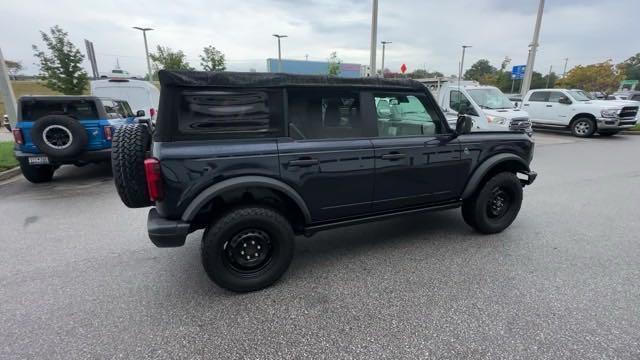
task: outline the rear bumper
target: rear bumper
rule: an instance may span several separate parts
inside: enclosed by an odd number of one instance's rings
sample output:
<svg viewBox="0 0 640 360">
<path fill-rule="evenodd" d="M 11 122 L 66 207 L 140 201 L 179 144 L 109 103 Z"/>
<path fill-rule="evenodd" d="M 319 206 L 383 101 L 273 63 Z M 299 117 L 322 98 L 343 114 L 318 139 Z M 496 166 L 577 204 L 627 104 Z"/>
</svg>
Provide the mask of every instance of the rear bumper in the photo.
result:
<svg viewBox="0 0 640 360">
<path fill-rule="evenodd" d="M 149 237 L 153 244 L 160 248 L 169 247 L 176 247 L 183 246 L 190 229 L 190 224 L 179 220 L 169 220 L 161 217 L 155 208 L 153 208 L 148 212 L 147 227 Z"/>
<path fill-rule="evenodd" d="M 76 156 L 67 158 L 53 158 L 49 157 L 51 164 L 74 164 L 80 162 L 87 162 L 85 163 L 96 162 L 109 161 L 111 158 L 111 148 L 107 148 L 109 149 L 93 150 L 86 151 Z M 46 154 L 40 153 L 29 153 L 16 150 L 14 152 L 16 159 L 25 158 L 41 156 L 47 156 Z"/>
<path fill-rule="evenodd" d="M 523 178 L 519 178 L 523 186 L 530 185 L 534 182 L 537 177 L 538 174 L 534 171 L 529 171 L 525 172 L 519 172 L 519 174 L 523 174 L 525 176 L 524 180 Z"/>
</svg>

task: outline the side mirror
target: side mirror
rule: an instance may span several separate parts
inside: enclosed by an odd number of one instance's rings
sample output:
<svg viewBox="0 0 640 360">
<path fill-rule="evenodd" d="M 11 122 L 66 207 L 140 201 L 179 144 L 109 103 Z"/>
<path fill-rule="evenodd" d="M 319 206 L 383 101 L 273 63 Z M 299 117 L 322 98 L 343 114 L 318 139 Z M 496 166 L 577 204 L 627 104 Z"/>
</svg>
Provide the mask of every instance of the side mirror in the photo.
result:
<svg viewBox="0 0 640 360">
<path fill-rule="evenodd" d="M 566 104 L 567 105 L 572 104 L 572 101 L 565 97 L 563 97 L 559 99 L 558 102 L 562 104 Z"/>
<path fill-rule="evenodd" d="M 473 120 L 470 116 L 464 115 L 459 115 L 456 124 L 456 133 L 460 135 L 465 134 L 471 133 L 471 130 L 473 126 Z"/>
<path fill-rule="evenodd" d="M 142 117 L 146 116 L 146 114 L 144 110 L 138 110 L 136 113 L 136 117 Z"/>
</svg>

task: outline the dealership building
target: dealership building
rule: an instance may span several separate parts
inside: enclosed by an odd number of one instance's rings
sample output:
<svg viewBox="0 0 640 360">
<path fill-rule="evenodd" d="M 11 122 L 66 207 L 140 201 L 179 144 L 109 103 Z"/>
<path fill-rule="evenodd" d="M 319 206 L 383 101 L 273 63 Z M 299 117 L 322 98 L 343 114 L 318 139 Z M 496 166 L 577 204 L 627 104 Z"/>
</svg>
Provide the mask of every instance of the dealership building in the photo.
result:
<svg viewBox="0 0 640 360">
<path fill-rule="evenodd" d="M 281 72 L 295 74 L 318 75 L 327 75 L 329 63 L 328 62 L 318 61 L 296 60 L 282 59 L 282 67 Z M 364 76 L 364 67 L 359 64 L 352 64 L 342 63 L 340 66 L 340 74 L 337 76 L 349 78 L 356 78 Z M 278 59 L 269 58 L 267 61 L 267 72 L 279 72 L 279 63 Z"/>
</svg>

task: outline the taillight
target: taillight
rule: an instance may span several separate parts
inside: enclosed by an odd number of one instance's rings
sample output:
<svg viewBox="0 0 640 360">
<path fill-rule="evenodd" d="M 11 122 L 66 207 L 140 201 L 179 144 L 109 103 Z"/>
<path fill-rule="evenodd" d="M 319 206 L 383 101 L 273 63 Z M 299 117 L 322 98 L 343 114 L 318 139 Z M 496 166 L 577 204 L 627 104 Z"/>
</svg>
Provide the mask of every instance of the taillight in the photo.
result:
<svg viewBox="0 0 640 360">
<path fill-rule="evenodd" d="M 13 128 L 12 131 L 15 143 L 20 145 L 24 144 L 24 139 L 23 135 L 22 130 L 18 128 Z"/>
<path fill-rule="evenodd" d="M 160 161 L 155 158 L 149 158 L 144 160 L 144 165 L 147 185 L 149 196 L 151 201 L 156 201 L 162 199 L 162 182 L 160 166 Z"/>
<path fill-rule="evenodd" d="M 105 126 L 103 129 L 104 136 L 106 140 L 111 141 L 113 138 L 113 127 L 111 126 Z"/>
<path fill-rule="evenodd" d="M 153 118 L 156 112 L 154 108 L 150 108 L 149 112 L 150 116 L 151 117 Z"/>
</svg>

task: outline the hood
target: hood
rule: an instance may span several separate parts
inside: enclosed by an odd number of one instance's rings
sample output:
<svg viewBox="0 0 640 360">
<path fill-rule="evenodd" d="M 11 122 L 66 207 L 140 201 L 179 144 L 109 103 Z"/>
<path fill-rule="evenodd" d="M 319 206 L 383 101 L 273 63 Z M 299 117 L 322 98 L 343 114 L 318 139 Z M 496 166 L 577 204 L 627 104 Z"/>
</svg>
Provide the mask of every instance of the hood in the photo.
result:
<svg viewBox="0 0 640 360">
<path fill-rule="evenodd" d="M 525 117 L 528 118 L 529 114 L 524 110 L 513 108 L 515 109 L 481 109 L 486 115 L 497 116 L 503 117 L 509 119 Z"/>
<path fill-rule="evenodd" d="M 625 100 L 591 100 L 587 101 L 578 101 L 577 104 L 591 104 L 600 106 L 604 108 L 611 108 L 629 106 L 636 106 L 640 105 L 640 102 Z"/>
</svg>

